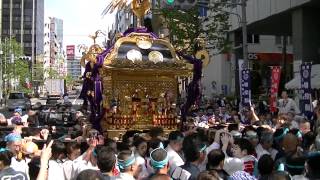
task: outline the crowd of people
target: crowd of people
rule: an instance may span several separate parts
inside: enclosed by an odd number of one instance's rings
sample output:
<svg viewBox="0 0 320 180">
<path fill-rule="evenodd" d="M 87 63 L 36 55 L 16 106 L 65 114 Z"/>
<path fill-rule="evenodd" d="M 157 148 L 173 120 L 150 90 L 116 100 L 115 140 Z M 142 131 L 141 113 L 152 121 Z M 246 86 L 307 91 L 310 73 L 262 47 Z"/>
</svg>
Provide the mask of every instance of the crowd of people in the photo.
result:
<svg viewBox="0 0 320 180">
<path fill-rule="evenodd" d="M 320 179 L 320 168 L 317 164 L 320 160 L 320 134 L 318 135 L 320 123 L 320 106 L 315 106 L 313 116 L 308 118 L 301 115 L 299 109 L 293 100 L 288 97 L 287 93 L 283 92 L 278 104 L 278 113 L 273 113 L 268 111 L 267 103 L 261 101 L 250 107 L 239 110 L 224 98 L 204 102 L 199 108 L 193 108 L 188 117 L 183 130 L 172 131 L 168 134 L 160 127 L 154 127 L 148 130 L 129 130 L 121 137 L 109 138 L 107 134 L 102 134 L 93 128 L 85 112 L 76 112 L 76 123 L 68 127 L 59 127 L 51 125 L 38 126 L 34 124 L 37 114 L 30 110 L 25 116 L 20 109 L 16 109 L 12 118 L 7 118 L 0 114 L 0 122 L 5 131 L 1 129 L 2 141 L 0 145 L 0 179 L 20 179 L 91 180 L 109 179 L 120 180 L 167 180 L 230 180 L 258 180 Z"/>
</svg>

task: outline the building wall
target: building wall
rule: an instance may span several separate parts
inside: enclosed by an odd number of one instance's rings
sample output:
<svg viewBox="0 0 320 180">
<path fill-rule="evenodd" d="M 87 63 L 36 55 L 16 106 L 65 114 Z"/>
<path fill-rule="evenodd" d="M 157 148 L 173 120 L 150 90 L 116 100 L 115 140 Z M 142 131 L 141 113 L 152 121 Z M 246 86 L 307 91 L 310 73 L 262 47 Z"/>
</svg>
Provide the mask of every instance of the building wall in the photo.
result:
<svg viewBox="0 0 320 180">
<path fill-rule="evenodd" d="M 73 79 L 78 79 L 80 78 L 82 74 L 81 73 L 81 67 L 80 62 L 81 56 L 75 56 L 75 58 L 71 60 L 67 60 L 67 74 L 72 76 Z"/>
<path fill-rule="evenodd" d="M 112 24 L 112 26 L 108 33 L 108 41 L 109 45 L 115 43 L 117 33 L 121 33 L 125 32 L 128 28 L 137 26 L 136 25 L 136 20 L 131 10 L 120 10 L 116 12 L 114 24 Z"/>
<path fill-rule="evenodd" d="M 44 64 L 45 78 L 48 78 L 49 74 L 47 73 L 49 68 L 54 68 L 62 76 L 66 74 L 67 70 L 65 57 L 63 47 L 63 21 L 64 20 L 53 17 L 48 17 L 45 19 L 44 30 Z"/>
<path fill-rule="evenodd" d="M 281 36 L 263 35 L 259 35 L 260 39 L 260 43 L 248 43 L 248 53 L 282 53 L 283 44 L 282 43 L 282 38 Z M 292 39 L 291 37 L 287 37 L 288 41 L 287 39 L 288 46 L 287 44 L 287 53 L 292 53 Z"/>
<path fill-rule="evenodd" d="M 34 0 L 37 2 L 36 5 L 36 19 L 35 17 L 36 25 L 36 39 L 35 37 L 36 41 L 36 54 L 43 54 L 44 50 L 43 43 L 44 45 L 44 0 Z"/>
<path fill-rule="evenodd" d="M 202 82 L 203 92 L 205 96 L 210 98 L 213 95 L 219 95 L 221 94 L 228 95 L 232 92 L 230 92 L 232 84 L 231 82 L 232 78 L 231 79 L 232 75 L 231 63 L 229 59 L 227 54 L 218 54 L 220 55 L 211 56 L 209 65 L 207 67 L 203 68 L 203 77 Z"/>
<path fill-rule="evenodd" d="M 6 37 L 15 37 L 18 42 L 20 42 L 24 49 L 24 53 L 26 56 L 30 56 L 43 53 L 42 45 L 43 47 L 43 28 L 44 0 L 17 0 L 13 1 L 7 0 L 2 0 L 1 3 L 2 7 L 1 20 L 1 38 L 3 39 Z M 32 45 L 32 33 L 34 36 L 34 45 Z M 33 10 L 35 10 L 35 17 L 33 17 Z M 35 23 L 32 22 L 34 18 Z M 32 32 L 34 27 L 34 33 Z M 32 51 L 32 46 L 34 48 Z"/>
<path fill-rule="evenodd" d="M 275 15 L 284 11 L 294 8 L 303 4 L 306 3 L 310 2 L 312 0 L 248 0 L 247 3 L 246 11 L 247 15 L 247 20 L 248 24 L 264 19 L 270 16 Z M 232 24 L 231 30 L 235 30 L 235 29 L 239 28 L 239 17 L 235 16 L 236 15 L 231 15 L 231 26 Z M 241 7 L 239 6 L 234 6 L 234 8 L 230 10 L 234 13 L 239 14 L 241 17 Z"/>
</svg>

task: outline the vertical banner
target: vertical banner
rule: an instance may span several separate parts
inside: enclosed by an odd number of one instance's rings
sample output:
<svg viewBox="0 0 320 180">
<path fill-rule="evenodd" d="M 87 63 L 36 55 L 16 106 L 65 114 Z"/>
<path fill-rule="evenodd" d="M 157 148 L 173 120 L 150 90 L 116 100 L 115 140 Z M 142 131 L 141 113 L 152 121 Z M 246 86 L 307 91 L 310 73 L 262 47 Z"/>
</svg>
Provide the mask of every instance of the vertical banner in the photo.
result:
<svg viewBox="0 0 320 180">
<path fill-rule="evenodd" d="M 304 63 L 302 64 L 301 65 L 300 71 L 301 81 L 301 97 L 302 99 L 300 101 L 302 109 L 301 110 L 304 115 L 307 116 L 312 112 L 311 99 L 311 73 L 312 63 Z"/>
<path fill-rule="evenodd" d="M 270 108 L 270 112 L 276 112 L 277 110 L 277 96 L 279 87 L 281 72 L 281 67 L 279 66 L 271 66 L 271 83 L 270 96 L 269 100 Z"/>
<path fill-rule="evenodd" d="M 241 96 L 242 93 L 241 83 L 242 77 L 242 71 L 244 68 L 244 63 L 243 59 L 239 59 L 238 62 L 238 70 L 239 84 L 239 92 Z M 240 101 L 241 102 L 241 98 Z M 239 104 L 241 105 L 241 103 Z"/>
<path fill-rule="evenodd" d="M 241 86 L 241 103 L 243 107 L 247 107 L 250 106 L 251 96 L 251 85 L 250 70 L 248 69 L 242 69 L 241 74 L 240 84 Z"/>
</svg>

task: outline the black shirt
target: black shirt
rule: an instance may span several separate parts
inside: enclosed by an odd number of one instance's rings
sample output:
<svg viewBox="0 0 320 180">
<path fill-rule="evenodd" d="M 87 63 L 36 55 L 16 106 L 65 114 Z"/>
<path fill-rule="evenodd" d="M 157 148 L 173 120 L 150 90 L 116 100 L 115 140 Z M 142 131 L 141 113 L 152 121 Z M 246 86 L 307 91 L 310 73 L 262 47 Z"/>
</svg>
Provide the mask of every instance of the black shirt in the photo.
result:
<svg viewBox="0 0 320 180">
<path fill-rule="evenodd" d="M 183 169 L 189 172 L 191 175 L 188 180 L 197 180 L 197 178 L 200 173 L 200 169 L 198 168 L 199 167 L 189 162 L 187 162 L 183 165 L 181 166 L 179 166 Z"/>
</svg>

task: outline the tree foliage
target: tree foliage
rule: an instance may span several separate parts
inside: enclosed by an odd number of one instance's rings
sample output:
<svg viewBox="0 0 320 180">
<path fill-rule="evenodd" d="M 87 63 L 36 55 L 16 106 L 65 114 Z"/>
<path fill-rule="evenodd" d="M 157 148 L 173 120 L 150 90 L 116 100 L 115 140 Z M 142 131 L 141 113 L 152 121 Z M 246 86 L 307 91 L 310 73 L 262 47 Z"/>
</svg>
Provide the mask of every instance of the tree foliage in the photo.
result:
<svg viewBox="0 0 320 180">
<path fill-rule="evenodd" d="M 39 82 L 39 85 L 43 85 L 44 83 L 44 68 L 42 63 L 36 63 L 38 64 L 34 64 L 33 67 L 33 81 L 35 81 Z"/>
<path fill-rule="evenodd" d="M 76 79 L 74 79 L 70 74 L 66 74 L 68 75 L 64 77 L 65 81 L 66 81 L 66 85 L 68 88 L 72 88 L 74 85 L 76 81 Z"/>
<path fill-rule="evenodd" d="M 9 38 L 5 38 L 1 44 L 2 55 L 1 57 L 2 61 L 3 79 L 4 90 L 8 92 L 14 88 L 10 87 L 10 82 L 16 81 L 18 83 L 17 85 L 17 89 L 15 90 L 19 91 L 30 92 L 31 90 L 26 87 L 26 81 L 31 81 L 30 63 L 32 63 L 30 61 L 22 59 L 21 58 L 24 54 L 23 55 L 23 50 L 21 46 L 14 38 L 10 39 Z"/>
<path fill-rule="evenodd" d="M 57 70 L 53 67 L 49 67 L 47 70 L 48 74 L 48 79 L 60 79 L 61 78 Z"/>
<path fill-rule="evenodd" d="M 193 45 L 197 37 L 201 37 L 206 39 L 208 49 L 214 49 L 216 53 L 228 51 L 230 47 L 230 44 L 227 40 L 227 32 L 230 26 L 228 22 L 229 13 L 225 11 L 227 5 L 222 3 L 210 3 L 207 7 L 207 17 L 199 17 L 199 7 L 197 6 L 189 10 L 183 10 L 172 8 L 161 8 L 158 5 L 159 14 L 164 18 L 164 23 L 167 27 L 169 31 L 170 35 L 170 39 L 175 48 L 181 49 L 185 49 L 189 51 L 193 52 L 194 48 Z"/>
</svg>

